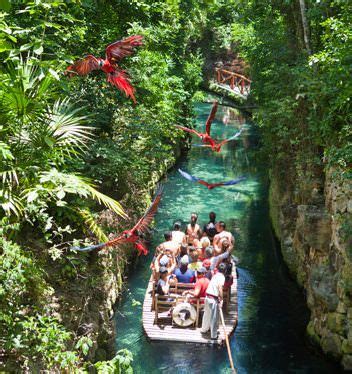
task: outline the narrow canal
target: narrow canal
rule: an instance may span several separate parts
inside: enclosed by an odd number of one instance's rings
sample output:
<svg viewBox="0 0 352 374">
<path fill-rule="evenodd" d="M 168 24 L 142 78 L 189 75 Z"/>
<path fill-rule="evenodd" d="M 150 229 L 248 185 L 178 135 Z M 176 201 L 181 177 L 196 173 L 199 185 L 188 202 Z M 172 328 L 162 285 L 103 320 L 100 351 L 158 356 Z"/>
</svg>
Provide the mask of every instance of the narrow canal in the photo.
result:
<svg viewBox="0 0 352 374">
<path fill-rule="evenodd" d="M 329 373 L 337 371 L 336 367 L 312 350 L 305 341 L 305 326 L 309 316 L 301 293 L 290 279 L 275 244 L 270 225 L 267 201 L 267 169 L 258 156 L 258 139 L 255 128 L 239 115 L 229 116 L 228 108 L 220 106 L 211 133 L 221 140 L 232 135 L 242 126 L 246 127 L 240 139 L 225 146 L 221 153 L 214 153 L 205 148 L 193 147 L 186 157 L 169 173 L 160 207 L 155 222 L 156 231 L 153 237 L 152 249 L 162 241 L 163 232 L 169 230 L 177 219 L 186 224 L 192 212 L 198 212 L 201 225 L 207 222 L 209 211 L 216 211 L 218 220 L 223 220 L 234 234 L 236 241 L 236 256 L 240 258 L 238 291 L 239 303 L 239 324 L 231 342 L 235 365 L 240 373 Z M 150 276 L 149 265 L 152 257 L 151 253 L 147 258 L 141 258 L 129 277 L 126 291 L 117 309 L 116 315 L 117 337 L 117 348 L 128 348 L 134 355 L 134 369 L 136 373 L 230 373 L 226 349 L 222 349 L 195 345 L 163 342 L 149 342 L 142 333 L 142 306 L 147 282 Z M 177 171 L 178 167 L 209 182 L 233 179 L 242 175 L 247 176 L 247 180 L 238 185 L 208 190 L 203 186 L 184 180 Z M 196 106 L 197 114 L 197 125 L 202 130 L 211 107 L 210 103 Z M 199 143 L 197 139 L 193 139 L 194 144 Z"/>
</svg>

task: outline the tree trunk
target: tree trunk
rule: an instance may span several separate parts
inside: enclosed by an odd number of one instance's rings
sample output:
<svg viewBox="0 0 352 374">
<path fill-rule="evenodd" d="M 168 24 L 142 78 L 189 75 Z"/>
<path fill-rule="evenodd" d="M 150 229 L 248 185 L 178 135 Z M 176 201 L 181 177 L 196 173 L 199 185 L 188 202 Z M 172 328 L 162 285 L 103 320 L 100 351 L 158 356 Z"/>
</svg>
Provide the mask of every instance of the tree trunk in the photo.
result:
<svg viewBox="0 0 352 374">
<path fill-rule="evenodd" d="M 304 39 L 306 49 L 309 55 L 313 54 L 312 53 L 310 45 L 309 36 L 309 27 L 306 15 L 306 9 L 305 0 L 299 0 L 301 13 L 302 22 Z"/>
</svg>

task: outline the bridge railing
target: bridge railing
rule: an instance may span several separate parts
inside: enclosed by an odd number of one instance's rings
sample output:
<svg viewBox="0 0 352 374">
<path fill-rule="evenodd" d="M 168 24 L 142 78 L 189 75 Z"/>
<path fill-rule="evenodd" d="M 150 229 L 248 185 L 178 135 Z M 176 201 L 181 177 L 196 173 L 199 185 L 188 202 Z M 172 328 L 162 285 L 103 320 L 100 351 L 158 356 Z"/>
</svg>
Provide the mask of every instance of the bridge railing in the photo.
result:
<svg viewBox="0 0 352 374">
<path fill-rule="evenodd" d="M 217 83 L 221 84 L 225 84 L 228 85 L 233 91 L 236 87 L 242 95 L 249 95 L 250 92 L 251 80 L 244 76 L 240 74 L 233 72 L 220 68 L 216 68 L 215 71 L 216 79 Z"/>
</svg>

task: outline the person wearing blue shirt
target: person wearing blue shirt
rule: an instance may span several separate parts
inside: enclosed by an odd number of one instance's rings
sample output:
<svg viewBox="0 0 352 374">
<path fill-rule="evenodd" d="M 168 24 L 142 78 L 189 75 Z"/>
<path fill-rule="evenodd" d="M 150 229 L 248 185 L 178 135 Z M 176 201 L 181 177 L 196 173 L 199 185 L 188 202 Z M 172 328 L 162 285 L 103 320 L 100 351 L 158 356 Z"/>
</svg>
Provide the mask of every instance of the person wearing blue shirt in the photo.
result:
<svg viewBox="0 0 352 374">
<path fill-rule="evenodd" d="M 184 255 L 181 259 L 180 264 L 180 268 L 175 269 L 174 273 L 176 276 L 178 282 L 183 283 L 194 283 L 195 281 L 195 273 L 192 269 L 188 269 L 189 259 L 188 255 Z"/>
</svg>

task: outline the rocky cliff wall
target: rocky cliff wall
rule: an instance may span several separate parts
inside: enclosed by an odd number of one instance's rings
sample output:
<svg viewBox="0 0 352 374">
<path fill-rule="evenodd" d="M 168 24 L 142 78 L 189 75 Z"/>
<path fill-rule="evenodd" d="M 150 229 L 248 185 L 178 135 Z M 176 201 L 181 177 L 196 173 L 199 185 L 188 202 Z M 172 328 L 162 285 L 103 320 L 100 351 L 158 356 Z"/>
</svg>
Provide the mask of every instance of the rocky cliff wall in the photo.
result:
<svg viewBox="0 0 352 374">
<path fill-rule="evenodd" d="M 297 202 L 297 193 L 301 188 L 309 186 L 309 182 L 305 181 L 302 185 L 284 186 L 278 175 L 273 172 L 271 176 L 270 199 L 271 218 L 275 232 L 281 243 L 283 257 L 293 275 L 306 292 L 307 304 L 311 312 L 310 322 L 307 327 L 307 332 L 312 341 L 320 346 L 324 352 L 340 362 L 344 369 L 352 371 L 352 181 L 341 178 L 337 170 L 330 170 L 324 175 L 325 180 L 319 193 L 316 187 L 317 182 L 311 183 L 310 194 L 309 198 L 303 199 L 304 203 Z"/>
</svg>

